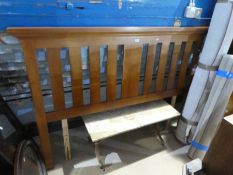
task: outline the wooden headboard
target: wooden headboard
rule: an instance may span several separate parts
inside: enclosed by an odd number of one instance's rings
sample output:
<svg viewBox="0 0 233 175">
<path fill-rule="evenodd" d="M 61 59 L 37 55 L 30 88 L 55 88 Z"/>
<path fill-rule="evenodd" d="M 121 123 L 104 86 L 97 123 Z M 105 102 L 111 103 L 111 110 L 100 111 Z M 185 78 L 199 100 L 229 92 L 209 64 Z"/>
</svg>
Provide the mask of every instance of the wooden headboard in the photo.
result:
<svg viewBox="0 0 233 175">
<path fill-rule="evenodd" d="M 190 71 L 197 61 L 203 37 L 207 31 L 207 27 L 178 28 L 170 27 L 164 27 L 160 28 L 154 27 L 126 27 L 104 28 L 94 28 L 9 28 L 8 33 L 12 34 L 20 39 L 24 52 L 25 62 L 27 70 L 36 113 L 36 118 L 41 144 L 42 152 L 45 158 L 47 167 L 51 168 L 53 165 L 47 124 L 54 121 L 81 116 L 89 114 L 127 106 L 151 101 L 179 95 L 183 91 L 187 79 L 190 75 Z M 37 62 L 36 49 L 45 49 L 49 70 L 54 110 L 50 112 L 45 112 Z M 73 106 L 69 108 L 65 108 L 65 102 L 60 55 L 60 48 L 67 48 L 69 51 L 70 72 L 71 76 Z M 83 81 L 82 70 L 81 47 L 88 46 L 88 54 L 90 86 L 90 104 L 83 104 Z M 107 45 L 106 101 L 100 102 L 100 46 Z M 120 99 L 116 99 L 117 61 L 119 46 L 123 46 L 123 70 L 121 82 L 121 95 Z M 147 44 L 146 55 L 145 72 L 142 80 L 140 73 L 141 68 L 143 45 Z M 139 80 L 143 82 L 143 89 L 142 94 L 139 94 Z M 156 81 L 154 90 L 151 87 L 153 78 Z M 159 61 L 156 68 L 155 64 L 156 55 L 158 55 Z M 160 49 L 157 47 L 160 43 Z M 180 66 L 179 70 L 176 68 Z M 167 82 L 165 85 L 165 78 Z"/>
</svg>

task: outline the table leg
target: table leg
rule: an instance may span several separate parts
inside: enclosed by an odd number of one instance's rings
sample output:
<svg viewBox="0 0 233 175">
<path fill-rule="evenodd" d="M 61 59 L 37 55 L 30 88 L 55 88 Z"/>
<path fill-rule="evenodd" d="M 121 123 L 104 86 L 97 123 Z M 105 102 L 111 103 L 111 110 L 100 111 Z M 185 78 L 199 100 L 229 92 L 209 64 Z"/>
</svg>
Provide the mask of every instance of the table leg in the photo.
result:
<svg viewBox="0 0 233 175">
<path fill-rule="evenodd" d="M 175 108 L 177 97 L 178 96 L 173 96 L 171 99 L 171 105 Z M 169 119 L 166 124 L 166 130 L 168 130 L 169 131 L 171 127 L 172 119 Z"/>
<path fill-rule="evenodd" d="M 165 142 L 161 135 L 161 134 L 156 124 L 155 126 L 155 132 L 157 136 L 158 136 L 160 141 L 163 146 L 165 146 Z"/>
<path fill-rule="evenodd" d="M 98 142 L 93 143 L 95 144 L 95 151 L 96 157 L 101 169 L 104 169 L 104 164 L 101 159 L 100 151 L 99 146 L 100 143 Z"/>
<path fill-rule="evenodd" d="M 92 143 L 91 137 L 89 136 L 88 135 L 87 140 L 89 143 Z"/>
</svg>

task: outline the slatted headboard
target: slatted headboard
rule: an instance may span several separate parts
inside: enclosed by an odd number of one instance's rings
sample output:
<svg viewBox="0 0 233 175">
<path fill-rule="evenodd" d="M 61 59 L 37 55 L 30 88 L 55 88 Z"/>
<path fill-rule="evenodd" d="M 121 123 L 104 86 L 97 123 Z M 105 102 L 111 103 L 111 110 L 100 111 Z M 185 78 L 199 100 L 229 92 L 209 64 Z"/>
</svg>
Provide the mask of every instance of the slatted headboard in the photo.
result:
<svg viewBox="0 0 233 175">
<path fill-rule="evenodd" d="M 184 88 L 188 78 L 190 78 L 190 71 L 197 61 L 199 52 L 203 37 L 207 30 L 207 27 L 181 28 L 166 27 L 162 28 L 150 27 L 117 27 L 115 28 L 9 28 L 8 32 L 21 40 L 32 94 L 36 113 L 36 117 L 39 133 L 42 151 L 48 168 L 52 168 L 53 164 L 47 124 L 54 121 L 81 116 L 89 114 L 127 106 L 151 101 L 179 95 Z M 45 111 L 36 52 L 37 49 L 44 49 L 46 53 L 46 57 L 49 69 L 50 79 L 54 109 L 49 112 Z M 72 91 L 72 106 L 67 108 L 65 104 L 65 99 L 62 75 L 62 65 L 60 57 L 60 52 L 61 48 L 67 48 L 69 57 Z M 90 104 L 83 104 L 83 84 L 81 48 L 85 46 L 88 47 L 88 68 L 89 74 Z M 100 101 L 101 94 L 100 49 L 101 45 L 107 45 L 106 92 L 106 101 Z M 121 52 L 123 61 L 122 68 L 122 76 L 118 81 L 117 72 L 119 52 Z M 121 97 L 116 99 L 117 87 L 118 82 L 121 87 Z M 142 62 L 145 62 L 145 68 L 143 73 L 141 73 Z M 142 93 L 139 93 L 140 89 L 139 82 L 143 82 Z M 123 50 L 119 51 L 120 46 Z M 152 87 L 153 81 L 155 85 Z"/>
</svg>

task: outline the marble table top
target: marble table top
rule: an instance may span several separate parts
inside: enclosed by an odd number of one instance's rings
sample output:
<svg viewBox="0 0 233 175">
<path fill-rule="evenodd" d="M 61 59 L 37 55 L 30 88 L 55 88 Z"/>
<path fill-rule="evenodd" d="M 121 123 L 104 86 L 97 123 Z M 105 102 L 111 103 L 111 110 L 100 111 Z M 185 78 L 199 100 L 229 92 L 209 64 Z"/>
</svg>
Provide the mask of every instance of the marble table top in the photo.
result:
<svg viewBox="0 0 233 175">
<path fill-rule="evenodd" d="M 82 117 L 88 132 L 93 142 L 97 142 L 110 137 L 123 133 L 136 129 L 163 121 L 174 118 L 180 115 L 180 113 L 174 109 L 171 105 L 162 100 L 159 101 L 146 103 L 127 107 L 119 109 L 103 112 L 93 114 Z"/>
</svg>

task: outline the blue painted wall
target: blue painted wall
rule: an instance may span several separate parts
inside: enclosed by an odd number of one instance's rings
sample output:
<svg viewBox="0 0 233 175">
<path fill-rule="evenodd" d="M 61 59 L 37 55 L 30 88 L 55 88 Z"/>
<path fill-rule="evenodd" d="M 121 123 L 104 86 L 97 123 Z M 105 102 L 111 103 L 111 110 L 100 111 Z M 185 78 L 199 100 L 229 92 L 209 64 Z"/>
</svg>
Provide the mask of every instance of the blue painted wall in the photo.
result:
<svg viewBox="0 0 233 175">
<path fill-rule="evenodd" d="M 190 0 L 122 0 L 122 8 L 118 9 L 118 0 L 103 0 L 102 3 L 91 3 L 91 1 L 101 1 L 101 0 L 35 0 L 0 0 L 0 30 L 6 29 L 6 27 L 41 26 L 173 26 L 175 19 L 177 18 L 181 20 L 183 26 L 201 26 L 208 25 L 210 21 L 216 0 L 196 0 L 196 5 L 203 8 L 202 19 L 188 19 L 183 16 L 185 8 L 188 4 Z M 71 2 L 72 3 L 67 9 L 67 2 Z"/>
</svg>

